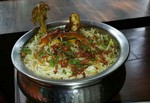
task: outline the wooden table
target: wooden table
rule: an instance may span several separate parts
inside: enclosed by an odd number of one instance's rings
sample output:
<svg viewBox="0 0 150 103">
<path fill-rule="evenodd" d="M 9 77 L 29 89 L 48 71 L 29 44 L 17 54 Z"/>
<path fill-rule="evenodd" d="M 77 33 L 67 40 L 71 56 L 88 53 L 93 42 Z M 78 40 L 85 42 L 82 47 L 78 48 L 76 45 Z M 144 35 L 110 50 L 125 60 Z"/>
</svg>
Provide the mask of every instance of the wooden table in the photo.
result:
<svg viewBox="0 0 150 103">
<path fill-rule="evenodd" d="M 132 19 L 146 17 L 150 16 L 150 1 L 148 0 L 9 0 L 7 1 L 1 1 L 0 4 L 0 34 L 2 34 L 16 32 L 28 31 L 34 27 L 30 20 L 31 18 L 31 12 L 33 8 L 34 7 L 40 2 L 38 1 L 43 1 L 49 5 L 51 9 L 48 15 L 48 19 L 46 23 L 58 20 L 67 19 L 68 19 L 70 13 L 75 12 L 80 14 L 81 19 L 87 19 L 96 21 L 101 22 L 107 22 L 121 20 Z"/>
<path fill-rule="evenodd" d="M 123 87 L 119 93 L 114 99 L 114 100 L 121 101 L 129 101 L 127 102 L 136 101 L 150 101 L 150 74 L 150 53 L 150 46 L 148 45 L 150 42 L 150 27 L 140 27 L 142 28 L 137 28 L 122 30 L 122 31 L 125 35 L 129 41 L 130 45 L 130 55 L 126 63 L 125 62 L 126 70 L 126 79 L 125 83 Z"/>
</svg>

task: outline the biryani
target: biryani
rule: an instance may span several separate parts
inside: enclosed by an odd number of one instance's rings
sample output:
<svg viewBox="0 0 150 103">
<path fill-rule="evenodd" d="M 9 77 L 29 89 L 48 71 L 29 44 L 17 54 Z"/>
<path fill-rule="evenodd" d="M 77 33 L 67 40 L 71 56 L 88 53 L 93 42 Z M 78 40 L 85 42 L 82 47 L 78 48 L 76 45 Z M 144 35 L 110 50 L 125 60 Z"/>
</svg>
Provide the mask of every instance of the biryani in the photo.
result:
<svg viewBox="0 0 150 103">
<path fill-rule="evenodd" d="M 91 27 L 93 28 L 82 28 L 78 31 L 77 32 L 71 31 L 65 31 L 65 28 L 61 27 L 57 28 L 51 28 L 48 30 L 48 34 L 44 34 L 40 32 L 40 31 L 36 34 L 26 43 L 22 49 L 21 53 L 23 61 L 23 62 L 28 69 L 33 72 L 37 75 L 45 78 L 56 79 L 70 79 L 83 78 L 96 75 L 97 74 L 103 71 L 115 63 L 119 55 L 119 49 L 118 45 L 116 41 L 113 37 L 103 30 L 101 30 L 97 28 Z"/>
<path fill-rule="evenodd" d="M 32 14 L 32 20 L 35 25 L 37 22 L 40 24 L 40 28 L 37 33 L 35 33 L 33 37 L 24 45 L 21 51 L 21 54 L 23 62 L 27 69 L 28 69 L 37 75 L 41 77 L 53 79 L 59 79 L 63 80 L 72 79 L 83 78 L 96 75 L 97 74 L 103 71 L 115 63 L 119 55 L 119 47 L 117 41 L 107 32 L 99 28 L 93 27 L 87 27 L 83 26 L 80 20 L 79 14 L 75 13 L 72 13 L 69 18 L 70 22 L 68 24 L 56 27 L 51 27 L 47 28 L 46 23 L 45 25 L 47 11 L 50 9 L 48 5 L 42 2 L 41 2 L 33 9 Z"/>
</svg>

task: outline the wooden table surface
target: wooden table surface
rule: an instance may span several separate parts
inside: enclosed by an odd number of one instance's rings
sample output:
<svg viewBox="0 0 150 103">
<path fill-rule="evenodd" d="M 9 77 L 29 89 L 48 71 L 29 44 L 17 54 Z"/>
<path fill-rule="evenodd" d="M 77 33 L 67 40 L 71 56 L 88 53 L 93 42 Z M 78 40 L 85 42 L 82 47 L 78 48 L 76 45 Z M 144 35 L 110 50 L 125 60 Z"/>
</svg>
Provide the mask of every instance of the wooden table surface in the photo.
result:
<svg viewBox="0 0 150 103">
<path fill-rule="evenodd" d="M 145 17 L 150 16 L 150 1 L 148 0 L 9 0 L 5 1 L 1 0 L 0 5 L 0 34 L 10 33 L 15 32 L 27 31 L 33 28 L 34 27 L 30 20 L 31 18 L 31 12 L 33 8 L 34 7 L 40 2 L 38 1 L 42 1 L 46 3 L 50 6 L 51 10 L 49 11 L 47 23 L 53 21 L 68 19 L 70 13 L 75 12 L 80 14 L 81 19 L 85 19 L 92 20 L 100 22 L 106 22 L 120 20 L 136 18 Z"/>
<path fill-rule="evenodd" d="M 126 72 L 126 78 L 125 83 L 123 87 L 116 97 L 113 99 L 115 100 L 124 102 L 129 101 L 131 102 L 136 101 L 136 102 L 143 101 L 149 101 L 148 103 L 150 103 L 150 52 L 150 45 L 149 47 L 150 41 L 150 26 L 148 27 L 135 28 L 124 30 L 121 31 L 125 34 L 125 35 L 129 41 L 130 47 L 130 54 L 128 59 L 126 63 L 125 62 Z"/>
</svg>

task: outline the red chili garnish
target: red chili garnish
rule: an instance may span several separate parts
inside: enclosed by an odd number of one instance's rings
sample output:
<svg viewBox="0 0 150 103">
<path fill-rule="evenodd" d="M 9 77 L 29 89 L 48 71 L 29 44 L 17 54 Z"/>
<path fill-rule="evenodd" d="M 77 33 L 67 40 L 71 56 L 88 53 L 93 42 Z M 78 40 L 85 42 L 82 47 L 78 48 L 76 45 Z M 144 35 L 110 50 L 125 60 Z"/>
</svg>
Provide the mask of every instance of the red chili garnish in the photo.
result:
<svg viewBox="0 0 150 103">
<path fill-rule="evenodd" d="M 43 37 L 42 38 L 40 42 L 38 43 L 40 44 L 45 43 L 46 45 L 49 41 L 50 40 L 54 39 L 56 37 L 61 33 L 64 32 L 60 29 L 58 29 L 54 30 L 53 32 L 51 32 Z"/>
<path fill-rule="evenodd" d="M 85 38 L 87 37 L 85 37 L 81 34 L 80 34 L 77 32 L 63 32 L 65 33 L 61 33 L 60 32 L 59 37 L 63 38 L 67 38 L 65 39 L 69 38 L 67 39 L 74 38 L 81 41 L 89 41 Z"/>
<path fill-rule="evenodd" d="M 81 61 L 81 64 L 85 64 L 84 65 L 89 63 L 90 59 L 85 59 Z"/>
</svg>

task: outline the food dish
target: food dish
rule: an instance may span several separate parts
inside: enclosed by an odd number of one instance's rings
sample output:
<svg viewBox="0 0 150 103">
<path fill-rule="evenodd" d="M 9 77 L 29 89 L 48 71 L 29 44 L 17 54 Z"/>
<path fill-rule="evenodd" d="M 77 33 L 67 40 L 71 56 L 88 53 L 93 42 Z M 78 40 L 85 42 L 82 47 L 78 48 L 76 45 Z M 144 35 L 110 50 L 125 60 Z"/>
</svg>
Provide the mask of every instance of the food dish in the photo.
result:
<svg viewBox="0 0 150 103">
<path fill-rule="evenodd" d="M 107 32 L 99 28 L 89 27 L 88 28 L 84 27 L 81 28 L 77 31 L 66 31 L 66 25 L 60 27 L 50 28 L 48 30 L 48 34 L 44 34 L 40 31 L 36 34 L 27 42 L 23 48 L 21 53 L 22 55 L 23 61 L 26 67 L 37 75 L 42 77 L 54 79 L 70 79 L 83 78 L 95 75 L 103 71 L 112 65 L 117 59 L 119 55 L 119 46 L 116 40 Z"/>
<path fill-rule="evenodd" d="M 119 55 L 119 45 L 116 39 L 107 32 L 99 28 L 95 27 L 84 27 L 82 23 L 80 22 L 80 18 L 79 14 L 75 13 L 71 13 L 69 18 L 70 22 L 68 24 L 58 27 L 49 27 L 48 29 L 45 23 L 47 16 L 47 11 L 50 9 L 48 5 L 42 2 L 40 2 L 40 4 L 35 7 L 32 12 L 32 20 L 35 25 L 38 21 L 40 25 L 40 28 L 37 33 L 35 33 L 33 37 L 24 45 L 21 51 L 21 54 L 23 62 L 27 69 L 28 69 L 37 75 L 41 77 L 53 79 L 60 79 L 60 80 L 83 78 L 96 75 L 97 74 L 103 71 L 115 63 Z"/>
</svg>

